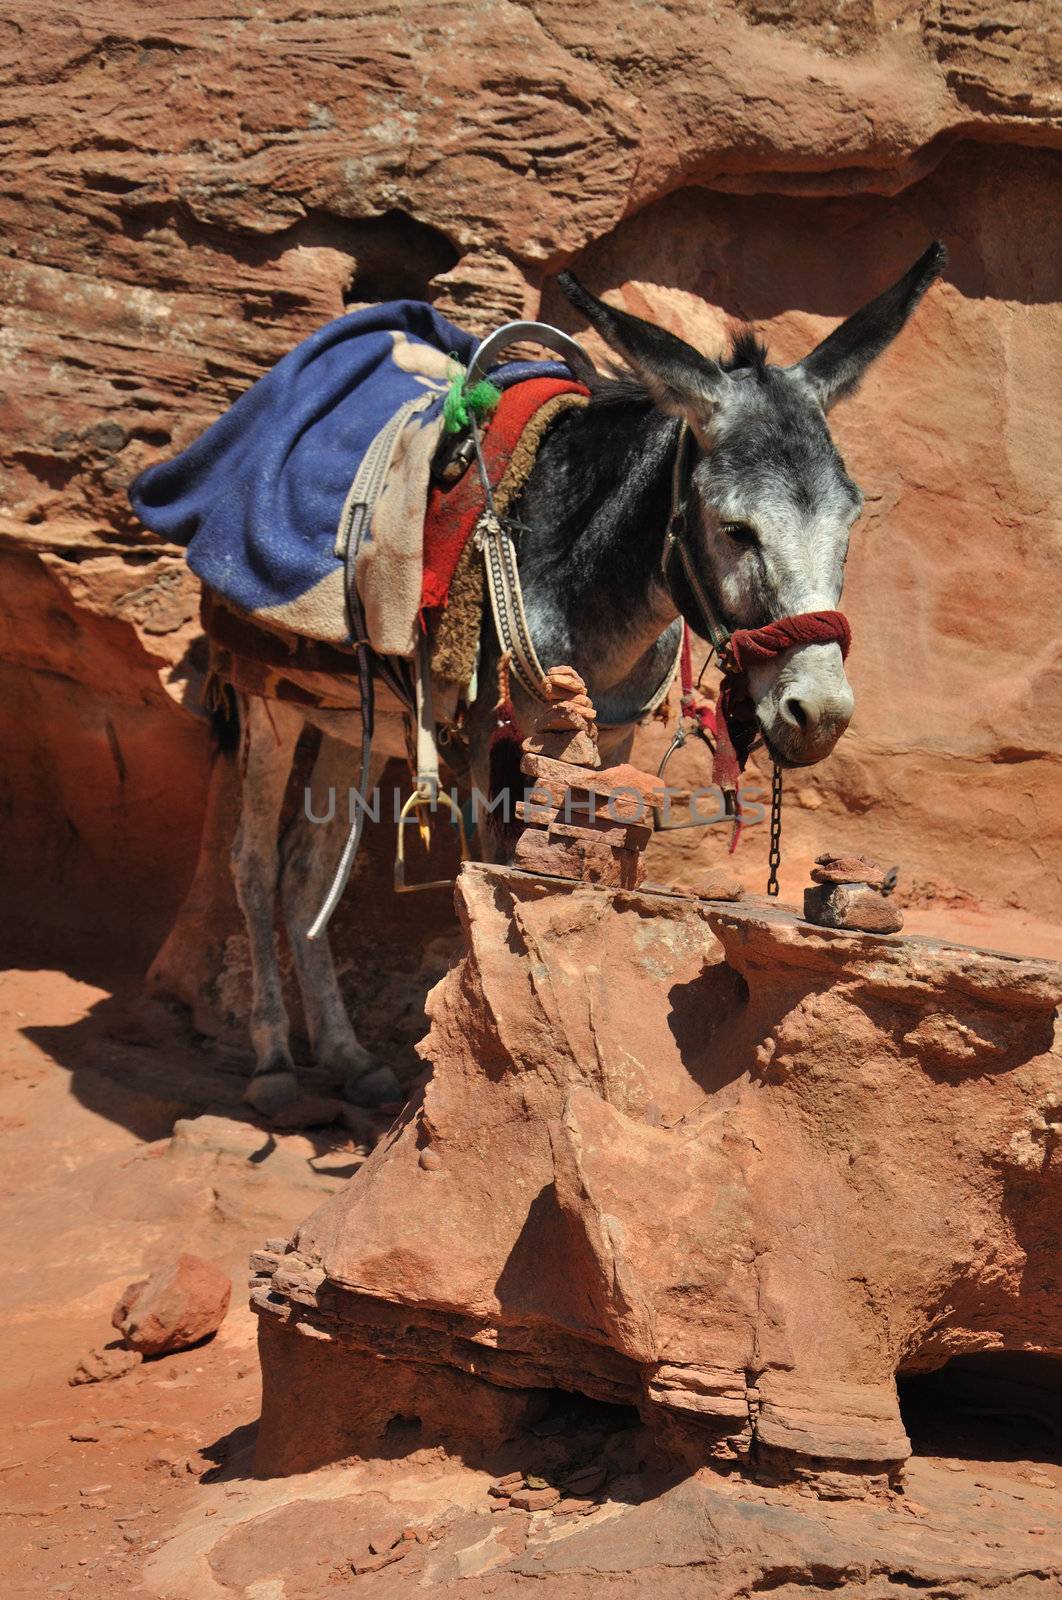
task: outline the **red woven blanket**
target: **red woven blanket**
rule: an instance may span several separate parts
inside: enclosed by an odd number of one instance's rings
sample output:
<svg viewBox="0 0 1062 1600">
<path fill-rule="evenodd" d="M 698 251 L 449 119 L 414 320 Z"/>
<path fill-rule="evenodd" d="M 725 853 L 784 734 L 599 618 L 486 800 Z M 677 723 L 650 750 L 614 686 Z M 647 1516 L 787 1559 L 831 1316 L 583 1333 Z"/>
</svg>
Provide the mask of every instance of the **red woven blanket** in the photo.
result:
<svg viewBox="0 0 1062 1600">
<path fill-rule="evenodd" d="M 424 529 L 424 565 L 422 604 L 424 609 L 445 605 L 457 563 L 484 508 L 484 496 L 478 472 L 473 463 L 454 486 L 433 486 L 429 496 Z M 483 436 L 483 454 L 492 486 L 499 484 L 524 431 L 538 410 L 548 401 L 562 393 L 588 394 L 587 388 L 575 382 L 548 378 L 533 378 L 506 389 Z"/>
</svg>

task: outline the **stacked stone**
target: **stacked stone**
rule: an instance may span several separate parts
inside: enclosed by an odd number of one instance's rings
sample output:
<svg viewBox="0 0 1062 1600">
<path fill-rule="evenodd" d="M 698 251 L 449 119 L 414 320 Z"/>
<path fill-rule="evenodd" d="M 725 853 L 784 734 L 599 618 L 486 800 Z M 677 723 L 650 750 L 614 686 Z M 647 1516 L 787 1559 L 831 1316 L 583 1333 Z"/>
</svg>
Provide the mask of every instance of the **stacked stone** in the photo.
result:
<svg viewBox="0 0 1062 1600">
<path fill-rule="evenodd" d="M 814 884 L 804 891 L 804 915 L 806 920 L 825 927 L 884 934 L 901 931 L 903 924 L 902 913 L 882 891 L 887 876 L 881 867 L 864 857 L 825 854 L 818 857 L 811 873 Z"/>
<path fill-rule="evenodd" d="M 652 833 L 652 809 L 663 802 L 663 782 L 627 764 L 601 770 L 594 708 L 582 679 L 570 666 L 553 667 L 547 675 L 549 703 L 543 707 L 523 745 L 522 772 L 535 783 L 530 797 L 517 805 L 517 818 L 526 825 L 515 850 L 514 865 L 525 871 L 612 887 L 637 888 L 644 878 L 644 852 Z"/>
</svg>

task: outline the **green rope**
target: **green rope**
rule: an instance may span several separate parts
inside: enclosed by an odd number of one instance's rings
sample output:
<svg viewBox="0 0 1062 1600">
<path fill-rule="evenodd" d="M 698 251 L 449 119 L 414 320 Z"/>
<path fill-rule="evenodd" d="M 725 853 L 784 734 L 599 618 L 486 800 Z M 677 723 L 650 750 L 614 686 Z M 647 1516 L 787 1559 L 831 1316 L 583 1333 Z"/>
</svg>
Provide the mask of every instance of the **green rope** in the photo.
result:
<svg viewBox="0 0 1062 1600">
<path fill-rule="evenodd" d="M 444 426 L 448 433 L 458 433 L 468 428 L 472 414 L 480 422 L 496 409 L 501 397 L 500 391 L 487 380 L 481 380 L 468 388 L 466 370 L 455 362 L 451 369 L 448 390 L 443 405 Z"/>
</svg>

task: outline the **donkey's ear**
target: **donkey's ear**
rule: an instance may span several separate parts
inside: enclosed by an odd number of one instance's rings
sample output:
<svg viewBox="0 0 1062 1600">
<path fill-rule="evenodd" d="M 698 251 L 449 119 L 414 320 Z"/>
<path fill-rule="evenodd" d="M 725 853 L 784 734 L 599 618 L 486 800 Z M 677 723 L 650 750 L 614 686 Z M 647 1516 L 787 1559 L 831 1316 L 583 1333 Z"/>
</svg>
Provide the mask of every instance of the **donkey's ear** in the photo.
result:
<svg viewBox="0 0 1062 1600">
<path fill-rule="evenodd" d="M 793 369 L 810 381 L 824 410 L 854 392 L 869 365 L 899 333 L 927 289 L 947 264 L 947 251 L 940 241 L 933 243 L 900 280 L 846 320 Z"/>
<path fill-rule="evenodd" d="M 559 274 L 557 284 L 605 341 L 626 362 L 647 389 L 656 406 L 669 414 L 679 416 L 695 425 L 703 425 L 721 401 L 731 381 L 722 368 L 681 339 L 654 324 L 609 305 L 591 294 L 570 271 Z"/>
</svg>

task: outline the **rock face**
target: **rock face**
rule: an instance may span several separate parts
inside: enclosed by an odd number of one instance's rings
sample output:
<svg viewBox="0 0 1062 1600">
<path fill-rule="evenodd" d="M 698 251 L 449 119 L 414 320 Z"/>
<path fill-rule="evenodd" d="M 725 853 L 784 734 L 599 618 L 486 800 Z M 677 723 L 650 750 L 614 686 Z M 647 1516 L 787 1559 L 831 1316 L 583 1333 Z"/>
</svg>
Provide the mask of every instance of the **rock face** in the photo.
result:
<svg viewBox="0 0 1062 1600">
<path fill-rule="evenodd" d="M 561 265 L 714 350 L 729 319 L 755 318 L 779 360 L 797 355 L 940 234 L 952 253 L 948 281 L 837 421 L 838 437 L 868 504 L 848 568 L 857 720 L 830 764 L 804 778 L 789 838 L 815 853 L 819 827 L 947 887 L 1048 913 L 1057 903 L 1059 672 L 1052 641 L 1057 635 L 1059 465 L 1047 448 L 1057 413 L 1060 112 L 1057 13 L 1050 0 L 943 0 L 915 7 L 684 0 L 658 10 L 557 0 L 440 6 L 414 0 L 367 9 L 170 5 L 161 21 L 126 0 L 76 14 L 9 0 L 0 9 L 9 169 L 27 175 L 0 198 L 7 257 L 0 271 L 8 380 L 0 401 L 0 720 L 4 882 L 32 921 L 68 925 L 75 904 L 87 930 L 122 937 L 147 956 L 157 946 L 191 878 L 207 789 L 208 737 L 198 709 L 196 594 L 179 554 L 134 526 L 124 492 L 137 470 L 188 442 L 285 350 L 347 306 L 400 295 L 426 296 L 475 329 L 538 312 L 573 326 L 551 280 Z"/>
<path fill-rule="evenodd" d="M 253 1263 L 265 1385 L 257 1467 L 267 1473 L 296 1471 L 353 1453 L 377 1454 L 395 1419 L 416 1417 L 429 1435 L 488 1447 L 509 1436 L 553 1388 L 636 1407 L 675 1461 L 740 1465 L 769 1482 L 799 1478 L 839 1496 L 896 1481 L 911 1450 L 897 1408 L 895 1377 L 982 1350 L 1061 1351 L 1052 1283 L 1058 1251 L 1060 1075 L 1053 1026 L 1062 968 L 914 938 L 882 938 L 815 927 L 767 902 L 713 906 L 677 897 L 560 884 L 479 866 L 463 871 L 457 894 L 469 951 L 430 996 L 431 1030 L 421 1050 L 434 1069 L 422 1099 L 346 1188 L 305 1223 L 287 1251 L 258 1253 Z"/>
<path fill-rule="evenodd" d="M 112 1322 L 132 1349 L 146 1356 L 159 1355 L 192 1347 L 217 1332 L 228 1310 L 232 1286 L 228 1277 L 217 1265 L 183 1251 L 147 1278 L 127 1286 L 114 1310 Z"/>
</svg>

